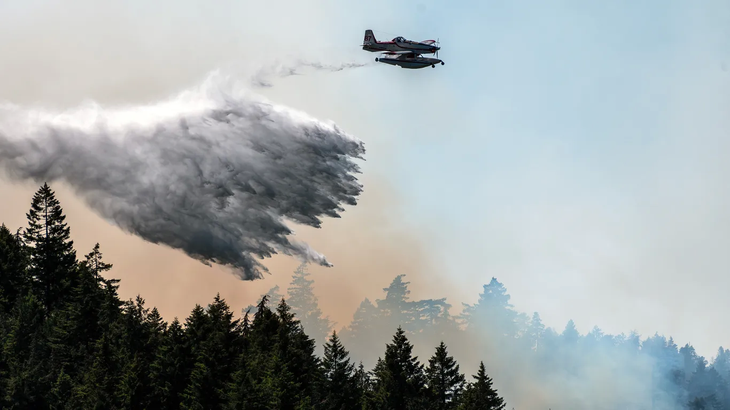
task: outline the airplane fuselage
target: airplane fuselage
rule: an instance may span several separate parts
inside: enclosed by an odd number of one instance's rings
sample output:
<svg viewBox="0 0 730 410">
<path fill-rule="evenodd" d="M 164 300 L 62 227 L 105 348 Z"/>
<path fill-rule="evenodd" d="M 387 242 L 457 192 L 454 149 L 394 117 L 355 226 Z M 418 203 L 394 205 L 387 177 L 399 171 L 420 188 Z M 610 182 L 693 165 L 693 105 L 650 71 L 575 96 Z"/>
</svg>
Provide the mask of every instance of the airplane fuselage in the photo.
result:
<svg viewBox="0 0 730 410">
<path fill-rule="evenodd" d="M 427 40 L 422 42 L 412 41 L 400 36 L 395 38 L 390 41 L 384 41 L 382 42 L 377 40 L 372 30 L 368 29 L 365 33 L 362 46 L 363 50 L 373 52 L 413 52 L 419 54 L 433 54 L 440 49 L 433 40 Z"/>
<path fill-rule="evenodd" d="M 391 51 L 395 52 L 402 51 L 409 51 L 424 54 L 432 54 L 439 50 L 439 47 L 428 44 L 406 41 L 407 42 L 391 41 L 389 42 L 376 42 L 363 44 L 363 50 L 373 52 L 382 52 Z"/>
<path fill-rule="evenodd" d="M 418 57 L 411 57 L 402 55 L 397 57 L 384 56 L 376 59 L 375 61 L 408 69 L 418 69 L 430 66 L 435 67 L 436 64 L 445 64 L 442 60 L 436 58 Z"/>
</svg>

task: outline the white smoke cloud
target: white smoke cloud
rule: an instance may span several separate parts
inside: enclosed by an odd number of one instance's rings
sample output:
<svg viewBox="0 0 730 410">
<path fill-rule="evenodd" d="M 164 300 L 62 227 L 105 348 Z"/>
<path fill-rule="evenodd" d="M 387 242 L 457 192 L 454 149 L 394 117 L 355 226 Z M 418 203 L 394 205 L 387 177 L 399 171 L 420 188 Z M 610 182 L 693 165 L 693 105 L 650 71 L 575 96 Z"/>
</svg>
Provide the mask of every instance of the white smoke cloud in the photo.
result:
<svg viewBox="0 0 730 410">
<path fill-rule="evenodd" d="M 343 204 L 354 205 L 362 189 L 355 176 L 360 170 L 354 159 L 363 159 L 364 143 L 340 130 L 336 125 L 319 121 L 303 113 L 272 103 L 248 92 L 233 81 L 215 72 L 200 86 L 186 91 L 166 101 L 146 106 L 106 108 L 92 102 L 70 111 L 56 112 L 39 108 L 25 108 L 10 104 L 0 105 L 0 167 L 14 180 L 43 182 L 62 181 L 70 185 L 95 212 L 124 230 L 149 241 L 178 249 L 208 265 L 214 263 L 230 267 L 245 281 L 260 278 L 268 270 L 257 260 L 281 253 L 326 266 L 332 266 L 325 257 L 306 244 L 287 239 L 292 232 L 285 222 L 290 221 L 319 228 L 322 216 L 339 217 Z"/>
</svg>

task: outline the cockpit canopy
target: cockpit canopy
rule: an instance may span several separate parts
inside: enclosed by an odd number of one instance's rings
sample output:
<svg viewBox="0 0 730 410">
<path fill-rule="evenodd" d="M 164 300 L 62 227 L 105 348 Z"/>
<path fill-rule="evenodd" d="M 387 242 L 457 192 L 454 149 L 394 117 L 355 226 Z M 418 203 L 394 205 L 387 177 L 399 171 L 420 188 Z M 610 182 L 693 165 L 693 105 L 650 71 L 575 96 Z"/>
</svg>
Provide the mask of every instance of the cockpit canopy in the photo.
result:
<svg viewBox="0 0 730 410">
<path fill-rule="evenodd" d="M 404 42 L 406 41 L 404 37 L 399 36 L 399 37 L 394 38 L 393 41 L 396 42 Z"/>
</svg>

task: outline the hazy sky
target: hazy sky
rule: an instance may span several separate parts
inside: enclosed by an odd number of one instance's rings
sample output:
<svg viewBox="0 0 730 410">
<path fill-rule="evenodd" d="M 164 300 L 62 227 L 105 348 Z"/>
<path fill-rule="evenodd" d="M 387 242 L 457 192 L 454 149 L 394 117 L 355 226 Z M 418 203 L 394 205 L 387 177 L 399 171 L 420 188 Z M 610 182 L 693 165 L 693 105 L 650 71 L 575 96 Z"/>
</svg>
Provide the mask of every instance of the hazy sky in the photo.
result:
<svg viewBox="0 0 730 410">
<path fill-rule="evenodd" d="M 322 305 L 342 326 L 365 295 L 375 299 L 397 273 L 407 273 L 416 297 L 449 297 L 453 305 L 475 301 L 482 285 L 494 275 L 507 286 L 517 310 L 540 313 L 548 325 L 561 329 L 572 318 L 582 333 L 597 325 L 610 334 L 636 330 L 645 336 L 658 332 L 695 345 L 702 355 L 712 356 L 719 345 L 730 347 L 730 327 L 723 327 L 730 276 L 730 193 L 726 187 L 730 93 L 730 2 L 651 1 L 451 2 L 420 1 L 351 3 L 338 1 L 121 1 L 0 1 L 0 97 L 16 103 L 69 107 L 91 98 L 109 104 L 151 102 L 195 84 L 210 70 L 243 64 L 258 65 L 299 56 L 331 62 L 372 62 L 376 55 L 358 49 L 366 27 L 383 40 L 402 35 L 416 40 L 440 38 L 445 65 L 416 71 L 377 65 L 334 73 L 321 72 L 286 78 L 261 92 L 273 100 L 332 121 L 366 142 L 363 202 L 320 230 L 299 233 L 336 266 L 313 269 Z M 122 280 L 122 296 L 141 295 L 168 315 L 185 316 L 195 303 L 208 303 L 218 290 L 238 310 L 275 283 L 284 285 L 297 262 L 280 257 L 271 263 L 272 277 L 258 283 L 240 282 L 220 269 L 208 268 L 176 252 L 127 236 L 93 215 L 63 187 L 57 187 L 81 252 L 99 241 Z M 35 185 L 20 186 L 1 181 L 0 219 L 14 229 L 22 225 Z"/>
</svg>

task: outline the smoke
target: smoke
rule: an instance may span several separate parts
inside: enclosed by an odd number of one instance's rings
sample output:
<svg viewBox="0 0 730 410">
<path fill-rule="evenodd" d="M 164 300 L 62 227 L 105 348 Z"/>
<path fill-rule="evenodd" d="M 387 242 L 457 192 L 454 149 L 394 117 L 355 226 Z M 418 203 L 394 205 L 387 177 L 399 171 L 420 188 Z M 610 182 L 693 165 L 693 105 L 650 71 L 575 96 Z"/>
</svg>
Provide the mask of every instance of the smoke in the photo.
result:
<svg viewBox="0 0 730 410">
<path fill-rule="evenodd" d="M 529 315 L 516 309 L 510 302 L 511 297 L 506 288 L 494 278 L 484 286 L 477 303 L 465 305 L 461 315 L 454 315 L 449 308 L 458 301 L 447 299 L 410 299 L 410 281 L 397 276 L 382 293 L 368 295 L 347 325 L 337 332 L 355 362 L 361 362 L 371 370 L 382 356 L 398 326 L 402 327 L 413 346 L 413 354 L 426 367 L 438 344 L 443 342 L 470 382 L 482 361 L 499 394 L 511 408 L 526 410 L 559 409 L 594 409 L 598 410 L 651 409 L 675 410 L 684 409 L 685 398 L 699 393 L 696 386 L 705 382 L 694 373 L 699 359 L 689 360 L 674 342 L 658 335 L 643 337 L 635 332 L 616 334 L 604 333 L 597 325 L 587 334 L 580 334 L 571 320 L 563 329 L 545 326 L 537 312 Z M 697 378 L 689 384 L 676 383 L 679 369 L 683 378 Z M 311 317 L 311 311 L 297 312 L 300 317 Z M 717 370 L 725 376 L 728 371 Z"/>
<path fill-rule="evenodd" d="M 213 263 L 232 268 L 242 280 L 260 279 L 269 270 L 257 260 L 280 253 L 325 266 L 333 266 L 326 258 L 305 243 L 287 239 L 294 232 L 286 225 L 288 221 L 319 228 L 323 216 L 338 218 L 344 204 L 355 205 L 362 188 L 354 175 L 361 172 L 354 159 L 364 159 L 364 144 L 332 124 L 319 121 L 303 113 L 271 103 L 240 88 L 235 82 L 215 72 L 199 86 L 186 91 L 169 100 L 146 106 L 107 108 L 92 102 L 68 112 L 24 108 L 11 104 L 0 105 L 0 165 L 12 179 L 41 182 L 62 181 L 68 183 L 95 212 L 124 230 L 148 241 L 178 249 L 209 266 Z"/>
<path fill-rule="evenodd" d="M 258 87 L 264 87 L 268 88 L 273 86 L 269 79 L 271 77 L 283 78 L 300 74 L 299 70 L 306 67 L 315 69 L 321 71 L 335 72 L 353 68 L 365 67 L 372 64 L 356 63 L 345 63 L 329 64 L 309 61 L 301 59 L 293 63 L 275 63 L 258 69 L 251 77 L 250 81 L 253 86 Z"/>
</svg>

